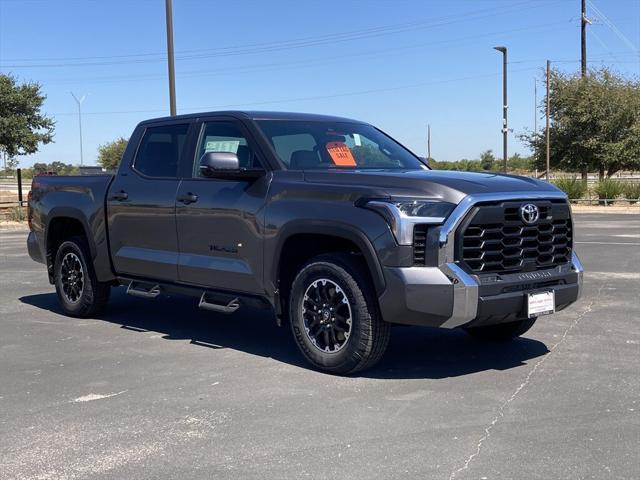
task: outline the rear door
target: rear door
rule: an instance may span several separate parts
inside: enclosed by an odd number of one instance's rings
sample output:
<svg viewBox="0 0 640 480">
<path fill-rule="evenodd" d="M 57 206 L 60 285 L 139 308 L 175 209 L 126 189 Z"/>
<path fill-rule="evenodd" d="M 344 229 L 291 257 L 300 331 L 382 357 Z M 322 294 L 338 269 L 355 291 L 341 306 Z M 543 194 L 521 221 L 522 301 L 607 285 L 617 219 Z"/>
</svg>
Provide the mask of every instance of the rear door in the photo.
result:
<svg viewBox="0 0 640 480">
<path fill-rule="evenodd" d="M 263 293 L 263 225 L 265 201 L 271 175 L 267 170 L 259 179 L 215 179 L 202 177 L 199 170 L 199 159 L 205 152 L 218 151 L 237 153 L 241 168 L 264 168 L 264 163 L 256 144 L 241 122 L 228 118 L 204 120 L 196 126 L 197 136 L 196 149 L 191 160 L 185 163 L 184 177 L 178 189 L 176 211 L 179 251 L 178 277 L 181 282 L 217 289 L 251 293 Z"/>
<path fill-rule="evenodd" d="M 190 125 L 188 121 L 184 123 L 150 125 L 146 127 L 129 168 L 121 168 L 110 189 L 107 198 L 108 224 L 111 253 L 116 273 L 154 279 L 172 281 L 177 281 L 178 243 L 176 230 L 175 199 L 179 183 L 178 166 L 188 144 L 187 137 Z"/>
</svg>

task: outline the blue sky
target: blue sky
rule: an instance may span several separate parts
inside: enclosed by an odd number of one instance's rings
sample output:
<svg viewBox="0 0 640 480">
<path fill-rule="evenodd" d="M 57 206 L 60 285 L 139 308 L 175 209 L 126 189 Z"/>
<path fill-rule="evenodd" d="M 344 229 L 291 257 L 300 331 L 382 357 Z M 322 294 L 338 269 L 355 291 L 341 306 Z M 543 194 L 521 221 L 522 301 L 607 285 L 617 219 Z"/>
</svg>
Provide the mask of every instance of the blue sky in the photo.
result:
<svg viewBox="0 0 640 480">
<path fill-rule="evenodd" d="M 547 57 L 565 71 L 578 71 L 580 54 L 580 0 L 469 0 L 447 1 L 407 0 L 272 0 L 173 0 L 178 113 L 223 109 L 283 110 L 335 114 L 361 119 L 379 126 L 420 155 L 426 153 L 426 124 L 432 124 L 432 157 L 442 160 L 475 158 L 487 147 L 501 153 L 501 55 L 491 47 L 505 44 L 509 49 L 509 104 L 510 152 L 528 153 L 514 135 L 534 126 L 534 78 L 538 79 L 538 99 L 543 98 L 543 69 Z M 98 146 L 119 136 L 127 137 L 140 119 L 168 115 L 164 0 L 0 0 L 0 71 L 39 82 L 48 97 L 43 110 L 57 119 L 55 142 L 42 147 L 39 153 L 19 159 L 23 167 L 39 162 L 79 163 L 78 119 L 72 93 L 88 96 L 83 105 L 84 163 L 95 164 Z M 588 27 L 588 55 L 591 67 L 608 65 L 627 75 L 640 75 L 640 0 L 588 0 L 587 12 L 594 24 Z"/>
</svg>

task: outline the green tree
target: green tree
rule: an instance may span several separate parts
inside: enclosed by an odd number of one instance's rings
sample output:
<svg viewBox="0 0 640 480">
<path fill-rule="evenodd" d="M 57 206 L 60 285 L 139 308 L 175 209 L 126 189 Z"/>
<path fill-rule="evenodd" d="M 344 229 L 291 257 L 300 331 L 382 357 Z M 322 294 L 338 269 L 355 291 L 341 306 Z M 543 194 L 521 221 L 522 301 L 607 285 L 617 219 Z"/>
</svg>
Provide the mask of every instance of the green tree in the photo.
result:
<svg viewBox="0 0 640 480">
<path fill-rule="evenodd" d="M 98 164 L 108 171 L 114 171 L 117 169 L 128 142 L 128 140 L 122 137 L 120 137 L 114 141 L 106 143 L 100 146 L 98 150 Z"/>
<path fill-rule="evenodd" d="M 41 109 L 46 96 L 42 94 L 40 85 L 33 82 L 18 84 L 14 77 L 6 74 L 0 74 L 0 149 L 11 159 L 16 156 L 30 154 L 37 152 L 39 144 L 46 144 L 52 142 L 55 123 L 52 119 L 41 113 Z"/>
<path fill-rule="evenodd" d="M 535 161 L 533 157 L 523 157 L 519 154 L 515 152 L 508 160 L 507 164 L 509 172 L 518 171 L 522 171 L 529 172 L 535 169 Z"/>
<path fill-rule="evenodd" d="M 32 175 L 40 175 L 45 173 L 52 172 L 58 175 L 75 175 L 79 173 L 79 168 L 73 165 L 57 161 L 55 161 L 49 164 L 43 163 L 34 163 L 32 170 Z"/>
<path fill-rule="evenodd" d="M 489 149 L 483 152 L 480 156 L 480 168 L 483 170 L 491 170 L 493 167 L 496 160 L 492 150 Z"/>
<path fill-rule="evenodd" d="M 552 71 L 550 85 L 550 163 L 553 168 L 572 172 L 581 171 L 584 178 L 587 171 L 598 171 L 601 178 L 612 175 L 622 169 L 640 169 L 640 81 L 627 79 L 604 68 L 599 70 L 592 70 L 586 78 L 582 78 L 578 75 L 569 75 L 556 71 Z M 545 168 L 545 132 L 526 132 L 520 137 L 536 154 L 536 163 L 539 169 Z"/>
<path fill-rule="evenodd" d="M 45 163 L 34 163 L 33 168 L 32 166 L 34 175 L 39 175 L 48 172 L 48 165 Z"/>
</svg>

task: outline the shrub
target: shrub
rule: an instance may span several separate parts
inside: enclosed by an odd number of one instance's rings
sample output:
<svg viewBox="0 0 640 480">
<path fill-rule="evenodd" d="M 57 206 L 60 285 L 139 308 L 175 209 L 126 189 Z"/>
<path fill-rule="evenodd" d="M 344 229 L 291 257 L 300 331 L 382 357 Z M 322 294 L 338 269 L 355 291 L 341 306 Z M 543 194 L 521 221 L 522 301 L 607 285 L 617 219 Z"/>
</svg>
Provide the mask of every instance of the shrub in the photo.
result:
<svg viewBox="0 0 640 480">
<path fill-rule="evenodd" d="M 606 178 L 599 181 L 594 188 L 594 192 L 598 195 L 598 198 L 603 199 L 615 199 L 623 193 L 623 184 L 616 180 L 610 178 Z"/>
<path fill-rule="evenodd" d="M 8 215 L 8 220 L 18 222 L 22 222 L 26 221 L 27 215 L 26 216 L 26 211 L 24 207 L 14 206 L 9 210 Z"/>
<path fill-rule="evenodd" d="M 552 182 L 555 186 L 564 192 L 568 195 L 569 199 L 579 199 L 583 197 L 587 191 L 587 187 L 586 183 L 579 179 L 575 177 L 564 177 L 556 179 Z"/>
<path fill-rule="evenodd" d="M 640 182 L 628 182 L 623 185 L 623 191 L 624 197 L 630 200 L 630 203 L 637 203 L 640 198 Z"/>
</svg>

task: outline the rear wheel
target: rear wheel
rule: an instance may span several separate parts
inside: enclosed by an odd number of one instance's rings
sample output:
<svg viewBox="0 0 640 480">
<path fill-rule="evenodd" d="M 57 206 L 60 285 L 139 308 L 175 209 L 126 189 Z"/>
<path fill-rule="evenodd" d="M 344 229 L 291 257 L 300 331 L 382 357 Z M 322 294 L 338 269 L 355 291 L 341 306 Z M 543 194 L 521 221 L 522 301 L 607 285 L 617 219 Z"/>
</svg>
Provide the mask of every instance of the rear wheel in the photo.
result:
<svg viewBox="0 0 640 480">
<path fill-rule="evenodd" d="M 465 328 L 466 332 L 476 338 L 491 341 L 506 341 L 520 336 L 527 332 L 535 323 L 537 319 L 536 317 L 505 323 L 485 326 Z"/>
<path fill-rule="evenodd" d="M 390 324 L 383 321 L 379 313 L 372 286 L 367 274 L 359 263 L 349 255 L 339 253 L 317 256 L 302 267 L 293 282 L 289 302 L 289 315 L 292 331 L 297 344 L 306 359 L 318 369 L 337 374 L 350 374 L 369 368 L 379 361 L 387 347 L 390 334 Z"/>
<path fill-rule="evenodd" d="M 57 295 L 61 306 L 67 315 L 77 317 L 89 317 L 97 314 L 102 311 L 108 300 L 110 292 L 110 285 L 98 281 L 90 259 L 88 244 L 83 237 L 73 237 L 61 244 L 56 254 L 54 265 L 54 281 Z"/>
</svg>

